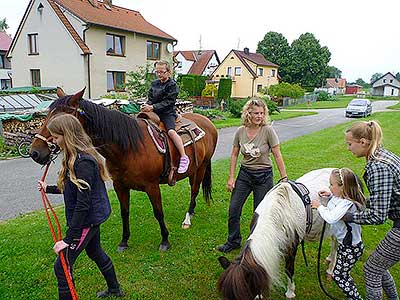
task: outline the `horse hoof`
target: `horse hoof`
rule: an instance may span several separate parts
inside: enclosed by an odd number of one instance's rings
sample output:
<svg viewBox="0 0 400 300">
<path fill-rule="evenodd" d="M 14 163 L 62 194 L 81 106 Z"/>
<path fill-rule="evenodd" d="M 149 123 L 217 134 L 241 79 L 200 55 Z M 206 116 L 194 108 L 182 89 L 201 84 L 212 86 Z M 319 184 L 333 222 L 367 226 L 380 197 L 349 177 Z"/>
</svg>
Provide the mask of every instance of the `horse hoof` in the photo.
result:
<svg viewBox="0 0 400 300">
<path fill-rule="evenodd" d="M 166 244 L 160 244 L 159 250 L 162 252 L 163 252 L 167 251 L 170 247 L 170 244 L 168 243 L 164 243 Z"/>
<path fill-rule="evenodd" d="M 127 248 L 128 250 L 128 248 L 127 244 L 126 246 L 123 246 L 119 245 L 117 249 L 117 252 L 120 253 L 126 250 Z"/>
<path fill-rule="evenodd" d="M 191 225 L 189 224 L 182 224 L 182 228 L 185 229 L 189 229 Z"/>
</svg>

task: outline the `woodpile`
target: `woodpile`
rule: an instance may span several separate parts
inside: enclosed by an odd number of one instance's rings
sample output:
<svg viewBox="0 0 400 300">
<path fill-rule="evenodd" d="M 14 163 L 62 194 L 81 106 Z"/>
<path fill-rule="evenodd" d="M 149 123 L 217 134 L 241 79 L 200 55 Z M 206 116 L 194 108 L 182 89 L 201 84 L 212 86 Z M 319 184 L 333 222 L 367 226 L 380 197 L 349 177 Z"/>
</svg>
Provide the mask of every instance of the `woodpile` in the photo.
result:
<svg viewBox="0 0 400 300">
<path fill-rule="evenodd" d="M 25 122 L 14 119 L 6 120 L 2 121 L 3 132 L 4 142 L 7 145 L 11 146 L 15 145 L 19 142 L 26 139 L 31 139 L 32 137 L 44 124 L 46 116 L 41 115 L 35 117 L 31 120 Z"/>
</svg>

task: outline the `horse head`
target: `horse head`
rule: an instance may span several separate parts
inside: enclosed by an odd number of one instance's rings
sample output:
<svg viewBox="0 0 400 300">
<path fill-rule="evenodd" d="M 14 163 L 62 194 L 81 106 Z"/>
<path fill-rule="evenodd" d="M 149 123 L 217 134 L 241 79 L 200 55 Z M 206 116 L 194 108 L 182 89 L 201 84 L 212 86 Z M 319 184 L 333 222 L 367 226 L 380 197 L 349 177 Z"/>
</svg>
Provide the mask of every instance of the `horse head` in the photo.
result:
<svg viewBox="0 0 400 300">
<path fill-rule="evenodd" d="M 32 145 L 30 152 L 31 158 L 36 162 L 42 165 L 46 164 L 51 160 L 51 155 L 59 150 L 58 148 L 52 141 L 51 135 L 47 127 L 48 122 L 56 115 L 62 113 L 66 113 L 75 115 L 81 122 L 83 121 L 80 116 L 79 103 L 83 96 L 85 89 L 79 92 L 74 95 L 66 95 L 61 88 L 57 88 L 57 93 L 58 99 L 51 104 L 49 108 L 49 112 L 42 127 L 35 136 Z"/>
<path fill-rule="evenodd" d="M 232 262 L 222 256 L 218 258 L 221 265 L 225 270 L 219 279 L 218 284 L 218 288 L 223 300 L 248 300 L 261 299 L 261 295 L 269 292 L 271 285 L 271 281 L 265 270 L 255 260 L 247 243 L 240 255 Z"/>
</svg>

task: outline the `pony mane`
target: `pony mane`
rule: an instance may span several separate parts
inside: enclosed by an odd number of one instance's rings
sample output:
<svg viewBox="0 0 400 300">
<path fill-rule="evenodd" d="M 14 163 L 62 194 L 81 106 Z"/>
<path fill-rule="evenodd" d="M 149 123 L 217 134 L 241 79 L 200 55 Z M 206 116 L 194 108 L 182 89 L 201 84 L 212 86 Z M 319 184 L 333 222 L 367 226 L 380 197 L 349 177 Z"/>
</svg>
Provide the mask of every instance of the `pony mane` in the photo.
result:
<svg viewBox="0 0 400 300">
<path fill-rule="evenodd" d="M 136 118 L 133 118 L 118 111 L 109 109 L 91 102 L 87 100 L 81 99 L 79 103 L 79 108 L 83 110 L 82 115 L 85 120 L 84 129 L 92 139 L 94 144 L 100 146 L 104 144 L 117 144 L 123 152 L 128 151 L 129 147 L 131 147 L 133 151 L 137 151 L 139 147 L 139 144 L 143 144 L 143 135 Z M 66 96 L 60 98 L 52 103 L 49 108 L 51 110 L 61 106 L 68 107 L 68 102 L 71 96 Z"/>
<path fill-rule="evenodd" d="M 280 283 L 280 262 L 286 249 L 291 246 L 296 239 L 302 240 L 305 234 L 306 225 L 305 221 L 306 217 L 304 206 L 300 198 L 291 187 L 289 183 L 280 183 L 267 193 L 263 200 L 256 209 L 256 213 L 259 215 L 257 223 L 252 233 L 248 238 L 249 244 L 252 254 L 259 265 L 263 267 L 274 284 Z"/>
</svg>

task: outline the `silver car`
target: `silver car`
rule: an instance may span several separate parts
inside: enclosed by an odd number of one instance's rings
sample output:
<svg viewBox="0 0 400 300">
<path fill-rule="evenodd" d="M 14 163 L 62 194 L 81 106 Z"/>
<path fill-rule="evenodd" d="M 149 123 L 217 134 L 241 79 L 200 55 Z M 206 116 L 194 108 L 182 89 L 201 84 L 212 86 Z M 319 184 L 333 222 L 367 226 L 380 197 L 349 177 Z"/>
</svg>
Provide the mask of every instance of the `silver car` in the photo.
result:
<svg viewBox="0 0 400 300">
<path fill-rule="evenodd" d="M 353 117 L 357 116 L 364 117 L 371 115 L 372 111 L 372 105 L 370 100 L 366 99 L 353 99 L 348 105 L 346 108 L 345 112 L 345 116 L 348 117 Z"/>
</svg>

